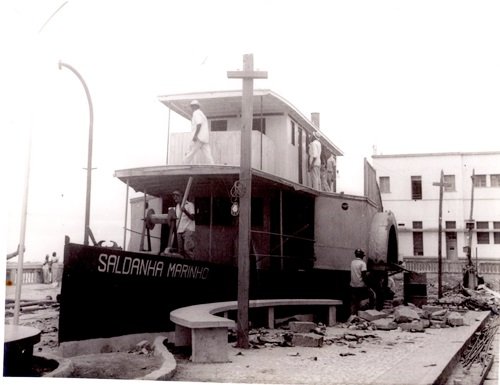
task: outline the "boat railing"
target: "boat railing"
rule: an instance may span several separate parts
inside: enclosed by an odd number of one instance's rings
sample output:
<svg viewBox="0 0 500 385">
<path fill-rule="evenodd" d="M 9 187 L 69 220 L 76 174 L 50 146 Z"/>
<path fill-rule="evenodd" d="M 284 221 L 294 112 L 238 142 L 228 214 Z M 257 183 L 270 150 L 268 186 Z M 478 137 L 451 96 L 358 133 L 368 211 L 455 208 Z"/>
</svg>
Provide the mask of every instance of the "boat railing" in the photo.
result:
<svg viewBox="0 0 500 385">
<path fill-rule="evenodd" d="M 240 162 L 240 131 L 216 131 L 210 133 L 210 144 L 212 155 L 216 164 L 234 166 L 239 166 Z M 268 136 L 257 131 L 252 131 L 252 167 L 272 174 L 276 174 L 275 155 L 276 147 L 274 143 Z M 188 152 L 191 141 L 192 134 L 188 132 L 186 133 L 172 133 L 170 137 L 168 160 L 169 165 L 183 164 L 184 155 Z M 194 160 L 194 164 L 204 164 L 203 154 L 196 154 Z"/>
</svg>

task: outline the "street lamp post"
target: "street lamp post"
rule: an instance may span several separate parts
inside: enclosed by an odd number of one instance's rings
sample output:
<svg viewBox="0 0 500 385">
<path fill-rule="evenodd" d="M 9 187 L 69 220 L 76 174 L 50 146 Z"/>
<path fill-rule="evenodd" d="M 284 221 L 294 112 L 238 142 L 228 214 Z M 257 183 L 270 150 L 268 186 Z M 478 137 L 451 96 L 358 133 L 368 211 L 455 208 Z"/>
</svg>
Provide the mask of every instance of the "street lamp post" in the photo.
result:
<svg viewBox="0 0 500 385">
<path fill-rule="evenodd" d="M 84 88 L 86 95 L 89 107 L 89 128 L 88 147 L 87 170 L 87 180 L 86 203 L 85 216 L 84 239 L 84 245 L 89 245 L 89 233 L 90 229 L 89 225 L 90 215 L 91 186 L 92 158 L 93 129 L 93 109 L 92 102 L 88 88 L 83 78 L 75 68 L 68 64 L 59 61 L 59 69 L 62 69 L 62 67 L 66 67 L 76 75 L 81 82 Z"/>
</svg>

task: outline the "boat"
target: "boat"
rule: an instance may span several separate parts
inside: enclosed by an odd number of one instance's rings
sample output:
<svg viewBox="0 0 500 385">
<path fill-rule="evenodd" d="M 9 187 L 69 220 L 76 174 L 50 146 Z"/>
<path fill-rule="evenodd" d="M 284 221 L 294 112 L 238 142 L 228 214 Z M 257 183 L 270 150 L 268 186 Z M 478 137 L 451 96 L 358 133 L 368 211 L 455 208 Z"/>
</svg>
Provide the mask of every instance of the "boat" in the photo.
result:
<svg viewBox="0 0 500 385">
<path fill-rule="evenodd" d="M 182 164 L 192 136 L 190 132 L 173 132 L 169 134 L 168 159 L 165 165 L 117 170 L 114 177 L 127 186 L 127 215 L 130 207 L 130 226 L 125 226 L 126 250 L 114 243 L 110 246 L 94 240 L 93 245 L 76 244 L 66 239 L 60 302 L 59 343 L 63 344 L 75 341 L 143 333 L 172 331 L 174 327 L 168 316 L 173 309 L 193 304 L 232 300 L 237 298 L 239 199 L 245 188 L 240 182 L 240 170 L 242 90 L 177 94 L 160 96 L 159 101 L 172 111 L 189 121 L 191 117 L 190 103 L 196 98 L 209 121 L 211 150 L 216 164 L 204 164 L 204 158 L 194 159 L 194 164 Z M 313 188 L 308 167 L 308 146 L 315 134 L 319 133 L 323 161 L 332 155 L 335 160 L 344 154 L 320 129 L 318 112 L 309 119 L 290 103 L 272 90 L 256 89 L 253 93 L 253 122 L 251 136 L 251 194 L 250 299 L 269 298 L 330 298 L 343 300 L 345 305 L 338 313 L 339 320 L 348 317 L 350 266 L 356 248 L 366 250 L 369 270 L 379 273 L 383 280 L 398 262 L 397 224 L 393 212 L 384 211 L 374 170 L 366 159 L 364 166 L 364 194 L 358 196 L 336 191 L 336 180 L 322 190 Z M 172 210 L 175 204 L 171 194 L 178 189 L 196 208 L 196 245 L 194 257 L 189 258 L 177 252 Z M 130 189 L 142 195 L 128 199 Z"/>
</svg>

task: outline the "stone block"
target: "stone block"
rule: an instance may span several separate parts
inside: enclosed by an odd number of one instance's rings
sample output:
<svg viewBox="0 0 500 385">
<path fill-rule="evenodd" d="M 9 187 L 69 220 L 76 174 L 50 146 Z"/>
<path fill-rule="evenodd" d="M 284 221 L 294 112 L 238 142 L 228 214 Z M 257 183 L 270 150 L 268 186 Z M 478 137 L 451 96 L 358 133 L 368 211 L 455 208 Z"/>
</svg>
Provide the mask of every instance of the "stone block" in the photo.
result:
<svg viewBox="0 0 500 385">
<path fill-rule="evenodd" d="M 384 312 L 379 311 L 371 309 L 369 310 L 362 310 L 358 311 L 358 317 L 359 317 L 366 320 L 371 321 L 384 318 L 388 315 Z"/>
<path fill-rule="evenodd" d="M 447 317 L 448 311 L 449 310 L 443 309 L 432 313 L 430 317 L 430 318 L 434 320 L 438 320 L 445 321 Z"/>
<path fill-rule="evenodd" d="M 463 316 L 456 312 L 450 312 L 447 316 L 446 321 L 448 325 L 453 326 L 463 326 L 464 324 L 464 320 Z"/>
<path fill-rule="evenodd" d="M 405 323 L 401 323 L 398 325 L 403 331 L 420 332 L 424 332 L 424 324 L 421 320 L 418 320 L 414 321 Z"/>
<path fill-rule="evenodd" d="M 397 308 L 396 307 L 394 314 L 394 318 L 397 323 L 403 323 L 410 322 L 414 320 L 419 320 L 420 318 L 417 312 L 412 308 L 408 306 L 401 306 Z"/>
<path fill-rule="evenodd" d="M 445 326 L 446 325 L 446 321 L 442 320 L 438 320 L 432 319 L 430 321 L 430 328 L 441 328 Z"/>
<path fill-rule="evenodd" d="M 310 333 L 295 333 L 292 338 L 292 342 L 293 346 L 310 347 L 322 347 L 324 342 L 324 337 L 316 334 Z"/>
<path fill-rule="evenodd" d="M 375 326 L 377 330 L 393 330 L 397 329 L 397 325 L 398 326 L 394 320 L 389 318 L 382 318 L 384 319 L 379 319 L 372 321 L 372 325 L 374 325 Z"/>
<path fill-rule="evenodd" d="M 293 321 L 289 323 L 289 325 L 290 331 L 294 333 L 307 333 L 316 328 L 318 326 L 313 322 L 307 322 Z"/>
<path fill-rule="evenodd" d="M 422 308 L 422 310 L 431 314 L 437 311 L 444 310 L 442 306 L 436 305 L 423 305 Z"/>
</svg>

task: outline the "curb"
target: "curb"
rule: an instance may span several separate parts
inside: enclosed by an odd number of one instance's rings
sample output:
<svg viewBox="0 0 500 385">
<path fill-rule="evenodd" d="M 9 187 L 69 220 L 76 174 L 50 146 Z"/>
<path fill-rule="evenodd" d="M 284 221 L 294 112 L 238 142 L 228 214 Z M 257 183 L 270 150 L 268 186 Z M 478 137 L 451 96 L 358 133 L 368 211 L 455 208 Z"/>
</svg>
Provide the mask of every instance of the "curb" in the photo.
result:
<svg viewBox="0 0 500 385">
<path fill-rule="evenodd" d="M 52 360 L 57 362 L 58 364 L 57 368 L 52 371 L 42 375 L 42 377 L 54 377 L 63 378 L 70 377 L 74 369 L 73 362 L 69 359 L 63 358 L 55 355 L 49 354 L 44 354 L 40 355 L 34 355 L 34 358 L 39 358 L 47 360 Z"/>
<path fill-rule="evenodd" d="M 154 347 L 154 355 L 159 355 L 163 357 L 164 362 L 160 368 L 142 377 L 136 378 L 136 380 L 162 380 L 162 381 L 171 379 L 175 373 L 177 366 L 175 359 L 170 351 L 166 347 L 163 343 L 167 338 L 160 336 L 155 338 L 153 345 Z"/>
</svg>

